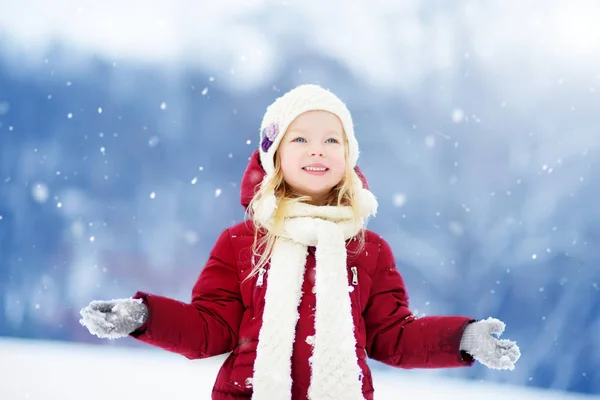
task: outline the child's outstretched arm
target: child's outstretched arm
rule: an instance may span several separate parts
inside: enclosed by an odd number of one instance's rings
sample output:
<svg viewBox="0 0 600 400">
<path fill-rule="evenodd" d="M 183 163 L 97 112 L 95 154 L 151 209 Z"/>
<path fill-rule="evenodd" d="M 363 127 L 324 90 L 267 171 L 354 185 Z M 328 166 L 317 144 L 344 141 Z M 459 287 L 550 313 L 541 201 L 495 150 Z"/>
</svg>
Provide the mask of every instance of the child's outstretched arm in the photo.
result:
<svg viewBox="0 0 600 400">
<path fill-rule="evenodd" d="M 232 351 L 238 342 L 238 332 L 244 309 L 241 295 L 237 264 L 229 230 L 225 230 L 218 239 L 210 253 L 209 259 L 192 290 L 192 296 L 190 304 L 163 297 L 142 292 L 138 292 L 133 298 L 142 298 L 148 309 L 148 318 L 145 324 L 130 334 L 141 341 L 185 356 L 191 359 L 210 357 Z"/>
<path fill-rule="evenodd" d="M 92 304 L 82 311 L 88 329 L 93 333 L 88 325 L 96 326 L 103 331 L 107 324 L 99 324 L 90 318 L 94 316 L 107 320 L 108 325 L 117 327 L 119 332 L 111 335 L 115 338 L 129 334 L 140 341 L 183 355 L 191 359 L 210 357 L 232 351 L 238 342 L 238 330 L 244 310 L 240 292 L 238 271 L 230 234 L 227 229 L 220 236 L 210 253 L 209 259 L 192 290 L 191 304 L 161 296 L 138 291 L 133 299 L 122 299 L 115 302 L 127 306 L 145 307 L 139 318 L 129 322 L 130 318 L 124 320 L 125 313 L 117 313 L 114 307 L 106 310 L 93 310 Z M 112 337 L 105 335 L 100 337 Z"/>
<path fill-rule="evenodd" d="M 440 368 L 470 366 L 475 362 L 470 355 L 460 349 L 461 338 L 468 323 L 475 322 L 472 318 L 460 316 L 428 316 L 416 318 L 409 309 L 408 298 L 403 279 L 396 268 L 393 254 L 387 242 L 381 238 L 379 257 L 373 280 L 369 299 L 363 315 L 366 323 L 368 355 L 374 359 L 393 366 L 404 368 Z"/>
</svg>

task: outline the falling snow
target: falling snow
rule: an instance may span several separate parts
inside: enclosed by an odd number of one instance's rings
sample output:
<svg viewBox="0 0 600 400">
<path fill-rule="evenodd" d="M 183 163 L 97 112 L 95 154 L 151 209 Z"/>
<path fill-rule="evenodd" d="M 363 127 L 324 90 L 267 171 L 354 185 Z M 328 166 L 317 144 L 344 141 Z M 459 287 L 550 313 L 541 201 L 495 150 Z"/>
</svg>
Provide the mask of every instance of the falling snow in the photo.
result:
<svg viewBox="0 0 600 400">
<path fill-rule="evenodd" d="M 395 207 L 402 207 L 406 202 L 406 195 L 402 193 L 396 193 L 393 198 L 393 203 Z"/>
<path fill-rule="evenodd" d="M 31 194 L 34 200 L 39 203 L 45 203 L 47 200 L 49 196 L 49 189 L 47 185 L 43 183 L 37 183 L 32 186 Z"/>
<path fill-rule="evenodd" d="M 459 123 L 463 121 L 464 117 L 464 113 L 462 109 L 458 108 L 457 108 L 452 111 L 452 121 L 456 123 Z"/>
<path fill-rule="evenodd" d="M 152 136 L 148 141 L 148 146 L 152 148 L 156 147 L 159 143 L 159 138 L 156 136 Z"/>
</svg>

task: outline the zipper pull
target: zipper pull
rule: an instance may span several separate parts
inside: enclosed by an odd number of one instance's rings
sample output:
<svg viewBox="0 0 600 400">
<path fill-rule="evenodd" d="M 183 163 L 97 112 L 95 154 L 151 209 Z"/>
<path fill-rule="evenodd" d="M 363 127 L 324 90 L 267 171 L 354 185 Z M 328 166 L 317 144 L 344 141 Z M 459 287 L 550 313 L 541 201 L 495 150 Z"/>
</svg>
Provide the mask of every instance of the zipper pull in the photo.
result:
<svg viewBox="0 0 600 400">
<path fill-rule="evenodd" d="M 352 281 L 352 285 L 356 286 L 357 284 L 358 286 L 358 271 L 356 266 L 352 266 L 351 269 L 353 276 Z"/>
<path fill-rule="evenodd" d="M 256 286 L 259 287 L 263 285 L 264 281 L 264 275 L 266 271 L 266 269 L 262 267 L 259 270 L 258 278 L 257 281 Z"/>
</svg>

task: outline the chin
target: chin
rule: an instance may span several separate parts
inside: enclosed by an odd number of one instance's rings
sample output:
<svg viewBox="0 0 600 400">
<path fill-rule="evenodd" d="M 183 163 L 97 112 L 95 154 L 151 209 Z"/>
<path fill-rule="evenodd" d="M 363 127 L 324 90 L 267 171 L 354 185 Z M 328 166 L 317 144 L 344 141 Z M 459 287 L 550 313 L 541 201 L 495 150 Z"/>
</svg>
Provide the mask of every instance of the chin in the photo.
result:
<svg viewBox="0 0 600 400">
<path fill-rule="evenodd" d="M 326 189 L 312 190 L 304 190 L 303 193 L 307 193 L 305 194 L 314 198 L 315 197 L 317 198 L 325 196 L 330 193 L 331 189 L 332 188 L 324 188 Z"/>
</svg>

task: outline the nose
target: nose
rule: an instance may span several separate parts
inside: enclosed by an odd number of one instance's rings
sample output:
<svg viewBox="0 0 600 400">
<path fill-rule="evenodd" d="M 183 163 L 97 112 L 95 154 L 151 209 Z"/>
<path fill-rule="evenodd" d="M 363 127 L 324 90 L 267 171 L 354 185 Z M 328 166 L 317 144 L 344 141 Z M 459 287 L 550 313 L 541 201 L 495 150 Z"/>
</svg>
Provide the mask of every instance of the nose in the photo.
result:
<svg viewBox="0 0 600 400">
<path fill-rule="evenodd" d="M 322 147 L 323 146 L 312 146 L 308 151 L 308 155 L 311 157 L 317 156 L 321 157 L 325 157 L 325 153 Z"/>
</svg>

